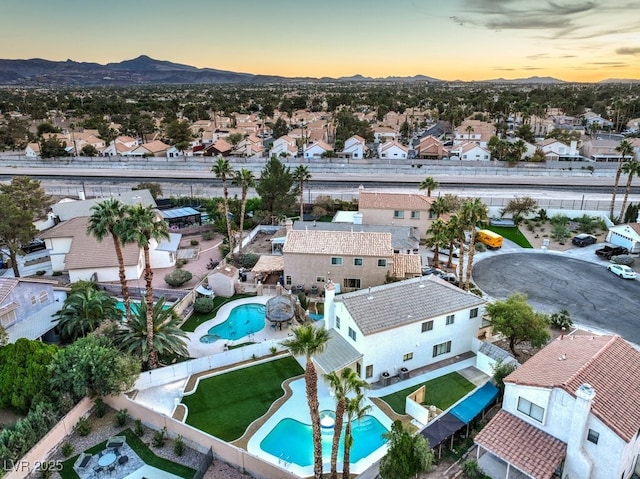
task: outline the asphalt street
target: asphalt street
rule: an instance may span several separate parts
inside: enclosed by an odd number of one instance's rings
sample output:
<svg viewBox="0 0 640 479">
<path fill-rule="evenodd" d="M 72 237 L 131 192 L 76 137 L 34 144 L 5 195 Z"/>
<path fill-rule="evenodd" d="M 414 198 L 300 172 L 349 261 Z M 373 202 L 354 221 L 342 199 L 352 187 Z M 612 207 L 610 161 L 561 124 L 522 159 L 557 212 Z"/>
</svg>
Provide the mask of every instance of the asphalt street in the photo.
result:
<svg viewBox="0 0 640 479">
<path fill-rule="evenodd" d="M 618 334 L 633 343 L 640 345 L 640 280 L 625 280 L 617 277 L 606 269 L 606 262 L 594 262 L 573 258 L 566 254 L 532 250 L 531 252 L 503 253 L 487 252 L 473 267 L 473 281 L 481 290 L 494 299 L 502 300 L 516 292 L 526 293 L 529 302 L 535 310 L 549 314 L 555 313 L 561 309 L 568 310 L 575 325 L 598 332 L 608 332 Z M 585 250 L 585 252 L 593 255 L 593 251 Z"/>
</svg>

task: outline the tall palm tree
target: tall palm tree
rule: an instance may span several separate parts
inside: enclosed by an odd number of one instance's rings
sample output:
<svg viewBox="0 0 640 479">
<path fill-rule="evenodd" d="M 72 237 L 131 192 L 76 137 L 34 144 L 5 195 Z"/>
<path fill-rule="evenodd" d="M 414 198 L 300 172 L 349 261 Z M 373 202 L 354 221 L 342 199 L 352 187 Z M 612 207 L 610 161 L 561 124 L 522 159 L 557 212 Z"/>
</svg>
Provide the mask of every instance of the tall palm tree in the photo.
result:
<svg viewBox="0 0 640 479">
<path fill-rule="evenodd" d="M 352 427 L 352 421 L 360 419 L 370 412 L 372 406 L 368 405 L 364 406 L 363 403 L 365 398 L 363 393 L 358 393 L 355 397 L 347 399 L 345 404 L 345 408 L 347 419 L 345 430 L 343 466 L 343 472 L 342 477 L 348 479 L 350 476 L 350 451 L 353 444 Z"/>
<path fill-rule="evenodd" d="M 336 399 L 336 403 L 334 431 L 331 455 L 331 479 L 337 479 L 337 463 L 339 443 L 342 431 L 346 403 L 349 393 L 354 392 L 359 395 L 363 388 L 367 387 L 368 383 L 359 377 L 357 373 L 349 368 L 345 368 L 340 373 L 332 372 L 325 376 L 334 393 Z"/>
<path fill-rule="evenodd" d="M 620 153 L 620 156 L 616 173 L 612 195 L 610 210 L 610 217 L 613 222 L 613 214 L 615 205 L 615 201 L 620 178 L 622 173 L 622 167 L 625 160 L 625 157 L 629 157 L 633 158 L 634 149 L 633 145 L 627 139 L 623 139 L 620 143 L 615 149 L 616 152 Z"/>
<path fill-rule="evenodd" d="M 128 214 L 123 223 L 123 243 L 136 243 L 144 251 L 144 275 L 146 291 L 145 297 L 147 320 L 147 369 L 155 369 L 158 365 L 158 355 L 154 345 L 153 298 L 153 273 L 150 258 L 150 248 L 153 242 L 158 242 L 169 237 L 168 227 L 165 221 L 158 219 L 155 212 L 152 208 L 141 205 L 137 205 L 128 208 Z"/>
<path fill-rule="evenodd" d="M 119 279 L 120 283 L 126 318 L 129 319 L 131 315 L 130 296 L 126 277 L 126 273 L 123 255 L 123 244 L 121 238 L 121 230 L 124 219 L 126 215 L 126 206 L 114 197 L 100 202 L 91 207 L 92 212 L 87 225 L 87 234 L 92 235 L 100 242 L 109 235 L 111 235 L 118 264 Z"/>
<path fill-rule="evenodd" d="M 468 291 L 473 267 L 473 259 L 475 251 L 476 227 L 481 223 L 488 221 L 488 207 L 482 202 L 480 198 L 468 198 L 463 203 L 460 212 L 460 216 L 466 230 L 471 232 L 470 242 L 466 268 L 466 278 L 463 284 L 459 285 L 466 291 Z"/>
<path fill-rule="evenodd" d="M 468 142 L 470 142 L 471 137 L 471 133 L 475 132 L 473 126 L 469 125 L 465 128 L 465 130 L 468 135 Z"/>
<path fill-rule="evenodd" d="M 314 479 L 322 479 L 323 469 L 321 435 L 319 412 L 319 405 L 317 387 L 318 376 L 312 359 L 314 355 L 321 353 L 324 349 L 329 339 L 329 332 L 324 328 L 316 328 L 311 325 L 303 325 L 292 330 L 293 337 L 282 342 L 283 346 L 289 349 L 292 354 L 297 356 L 302 355 L 306 356 L 305 377 L 306 392 L 311 419 L 314 457 Z"/>
<path fill-rule="evenodd" d="M 625 191 L 621 208 L 619 216 L 619 222 L 623 222 L 623 217 L 627 203 L 632 181 L 634 176 L 640 176 L 640 161 L 632 160 L 624 163 L 622 167 L 622 172 L 628 175 L 627 180 L 625 187 Z M 635 218 L 632 220 L 635 221 Z"/>
<path fill-rule="evenodd" d="M 71 292 L 64 302 L 62 309 L 55 313 L 53 321 L 57 321 L 57 327 L 63 340 L 71 342 L 92 332 L 106 320 L 122 320 L 122 312 L 117 308 L 115 299 L 104 291 L 97 290 L 95 284 L 88 282 L 82 284 L 80 288 Z"/>
<path fill-rule="evenodd" d="M 439 265 L 439 252 L 441 248 L 448 244 L 446 233 L 446 224 L 440 219 L 438 218 L 432 222 L 426 233 L 427 237 L 426 242 L 426 246 L 433 247 L 434 252 L 433 261 L 433 266 L 438 269 Z"/>
<path fill-rule="evenodd" d="M 438 218 L 444 214 L 449 212 L 447 203 L 444 197 L 440 196 L 436 197 L 431 204 L 429 212 L 430 212 L 431 218 Z"/>
<path fill-rule="evenodd" d="M 308 169 L 305 165 L 299 165 L 292 173 L 293 179 L 297 182 L 300 194 L 300 220 L 303 220 L 304 208 L 304 184 L 309 182 L 312 177 Z"/>
<path fill-rule="evenodd" d="M 461 224 L 459 215 L 453 214 L 446 223 L 444 234 L 449 246 L 449 254 L 447 266 L 451 267 L 453 263 L 453 252 L 455 247 L 458 246 L 459 253 L 458 262 L 463 264 L 464 260 L 465 248 L 465 235 L 464 226 Z M 462 270 L 459 276 L 459 282 L 462 283 Z"/>
<path fill-rule="evenodd" d="M 161 297 L 151 308 L 153 349 L 158 355 L 163 356 L 177 355 L 183 357 L 188 357 L 188 350 L 185 342 L 188 338 L 187 334 L 179 328 L 180 319 L 174 309 L 166 307 L 165 297 Z M 148 314 L 146 301 L 134 304 L 132 318 L 125 323 L 125 328 L 116 330 L 114 334 L 115 342 L 121 350 L 135 357 L 139 357 L 144 362 L 149 355 L 148 330 L 147 318 Z"/>
<path fill-rule="evenodd" d="M 429 197 L 430 197 L 433 190 L 437 189 L 439 185 L 437 181 L 432 177 L 426 177 L 418 186 L 419 191 L 420 190 L 426 190 L 428 198 Z"/>
<path fill-rule="evenodd" d="M 233 180 L 233 184 L 241 187 L 242 192 L 241 197 L 241 207 L 239 227 L 240 232 L 239 243 L 239 255 L 242 256 L 242 247 L 244 227 L 244 223 L 248 189 L 255 186 L 255 178 L 252 172 L 246 168 L 242 168 L 241 170 L 234 172 Z"/>
<path fill-rule="evenodd" d="M 229 197 L 228 192 L 227 179 L 234 176 L 234 172 L 227 159 L 220 157 L 212 168 L 212 170 L 217 178 L 222 179 L 223 195 L 223 200 L 225 219 L 227 230 L 228 243 L 231 251 L 233 251 L 234 247 L 231 231 L 231 227 L 229 215 Z"/>
</svg>

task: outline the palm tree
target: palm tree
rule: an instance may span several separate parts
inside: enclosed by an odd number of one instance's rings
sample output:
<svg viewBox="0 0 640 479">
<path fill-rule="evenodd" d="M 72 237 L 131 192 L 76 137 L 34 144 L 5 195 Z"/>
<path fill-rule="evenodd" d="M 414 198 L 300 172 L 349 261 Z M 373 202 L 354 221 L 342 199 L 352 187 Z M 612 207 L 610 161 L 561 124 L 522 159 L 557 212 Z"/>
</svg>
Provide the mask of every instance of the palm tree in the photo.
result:
<svg viewBox="0 0 640 479">
<path fill-rule="evenodd" d="M 233 177 L 234 173 L 227 159 L 220 157 L 217 161 L 215 165 L 213 166 L 211 171 L 215 174 L 216 178 L 220 178 L 222 180 L 223 194 L 223 200 L 225 220 L 227 228 L 227 235 L 230 251 L 233 251 L 234 247 L 231 231 L 231 227 L 229 215 L 229 202 L 228 193 L 227 178 Z"/>
<path fill-rule="evenodd" d="M 471 137 L 471 133 L 475 132 L 473 126 L 469 125 L 465 128 L 465 130 L 468 135 L 468 142 L 470 142 Z"/>
<path fill-rule="evenodd" d="M 78 289 L 73 290 L 65 300 L 62 309 L 55 313 L 53 322 L 57 321 L 57 327 L 61 336 L 64 341 L 72 342 L 81 337 L 85 336 L 96 329 L 106 320 L 122 320 L 122 312 L 117 308 L 115 299 L 106 292 L 97 290 L 95 284 L 88 282 L 84 282 Z"/>
<path fill-rule="evenodd" d="M 180 318 L 171 306 L 169 309 L 163 296 L 152 307 L 151 311 L 152 323 L 152 349 L 160 356 L 168 356 L 177 355 L 183 357 L 188 357 L 188 351 L 185 341 L 188 337 L 186 333 L 179 328 Z M 147 330 L 149 330 L 147 321 L 148 313 L 146 302 L 134 303 L 132 318 L 125 323 L 125 328 L 116 330 L 114 334 L 115 343 L 123 351 L 144 361 L 150 354 Z"/>
<path fill-rule="evenodd" d="M 430 197 L 433 190 L 437 189 L 439 185 L 436 180 L 432 177 L 426 177 L 418 186 L 419 191 L 420 190 L 426 190 L 427 192 L 427 196 Z"/>
<path fill-rule="evenodd" d="M 292 172 L 293 179 L 298 183 L 298 187 L 300 192 L 300 220 L 303 220 L 304 208 L 304 184 L 309 182 L 312 177 L 308 169 L 305 165 L 300 165 Z"/>
<path fill-rule="evenodd" d="M 329 332 L 324 328 L 316 328 L 310 325 L 303 325 L 292 330 L 293 337 L 282 342 L 283 346 L 289 349 L 293 355 L 302 355 L 306 356 L 305 377 L 306 392 L 311 419 L 314 456 L 314 479 L 322 479 L 323 469 L 321 435 L 319 412 L 319 405 L 317 389 L 317 373 L 312 359 L 314 355 L 321 353 L 324 349 L 329 339 Z"/>
<path fill-rule="evenodd" d="M 234 172 L 233 184 L 241 187 L 242 192 L 241 199 L 241 207 L 239 228 L 240 232 L 239 243 L 239 255 L 242 256 L 242 246 L 245 214 L 247 198 L 247 190 L 255 186 L 255 178 L 252 172 L 245 168 L 240 169 L 242 170 Z"/>
<path fill-rule="evenodd" d="M 165 221 L 158 219 L 153 209 L 142 205 L 137 205 L 128 208 L 128 214 L 123 223 L 123 243 L 136 243 L 143 250 L 145 263 L 144 274 L 146 292 L 145 296 L 147 319 L 147 350 L 148 354 L 147 369 L 155 369 L 158 365 L 158 355 L 154 347 L 153 300 L 153 273 L 150 260 L 150 249 L 152 241 L 158 242 L 169 237 L 168 227 Z"/>
<path fill-rule="evenodd" d="M 625 187 L 625 191 L 622 205 L 619 216 L 619 222 L 622 222 L 631 186 L 632 181 L 634 176 L 640 176 L 640 161 L 632 160 L 624 163 L 622 167 L 622 172 L 628 175 L 627 180 Z M 635 221 L 635 218 L 632 220 Z"/>
<path fill-rule="evenodd" d="M 436 197 L 431 204 L 429 211 L 431 216 L 429 217 L 434 218 L 432 217 L 438 218 L 442 215 L 449 212 L 447 203 L 444 197 L 440 196 Z"/>
<path fill-rule="evenodd" d="M 613 214 L 615 205 L 615 201 L 620 178 L 622 173 L 622 166 L 625 160 L 625 157 L 629 157 L 633 158 L 634 149 L 633 145 L 627 139 L 623 139 L 620 143 L 615 149 L 620 155 L 618 166 L 616 173 L 612 195 L 610 210 L 610 217 L 613 222 Z"/>
<path fill-rule="evenodd" d="M 435 268 L 439 268 L 439 250 L 443 247 L 448 244 L 446 233 L 446 224 L 440 218 L 434 220 L 426 232 L 427 236 L 426 242 L 426 246 L 433 247 L 434 252 L 433 261 L 433 265 Z"/>
<path fill-rule="evenodd" d="M 100 202 L 91 207 L 92 212 L 87 225 L 87 234 L 92 235 L 100 242 L 111 234 L 118 264 L 119 279 L 121 287 L 123 301 L 125 309 L 125 316 L 128 320 L 131 315 L 130 298 L 123 255 L 123 244 L 121 238 L 121 229 L 123 220 L 126 214 L 126 206 L 114 197 Z"/>
<path fill-rule="evenodd" d="M 350 450 L 353 444 L 353 437 L 351 432 L 352 428 L 352 421 L 360 419 L 370 412 L 371 406 L 369 405 L 363 406 L 364 394 L 360 393 L 354 397 L 346 400 L 345 409 L 347 417 L 347 421 L 345 431 L 344 447 L 343 466 L 343 471 L 342 478 L 350 478 Z"/>
<path fill-rule="evenodd" d="M 469 251 L 466 268 L 466 278 L 463 284 L 459 285 L 466 291 L 468 291 L 473 267 L 473 259 L 475 251 L 476 225 L 488 221 L 488 207 L 478 198 L 468 198 L 463 203 L 460 212 L 461 220 L 466 230 L 471 232 Z"/>
<path fill-rule="evenodd" d="M 464 228 L 460 221 L 460 217 L 457 215 L 452 215 L 446 223 L 444 234 L 448 242 L 450 254 L 449 255 L 447 266 L 451 268 L 453 261 L 453 251 L 455 246 L 459 245 L 459 255 L 458 260 L 459 264 L 463 264 L 464 260 L 465 244 L 465 233 Z M 460 268 L 459 279 L 459 284 L 462 284 L 462 268 Z"/>
<path fill-rule="evenodd" d="M 362 389 L 367 387 L 368 383 L 359 377 L 357 373 L 349 368 L 344 368 L 339 375 L 334 371 L 325 376 L 334 392 L 336 403 L 334 433 L 331 454 L 331 479 L 337 479 L 337 461 L 340 437 L 342 432 L 346 401 L 350 392 L 355 392 L 360 395 Z"/>
</svg>

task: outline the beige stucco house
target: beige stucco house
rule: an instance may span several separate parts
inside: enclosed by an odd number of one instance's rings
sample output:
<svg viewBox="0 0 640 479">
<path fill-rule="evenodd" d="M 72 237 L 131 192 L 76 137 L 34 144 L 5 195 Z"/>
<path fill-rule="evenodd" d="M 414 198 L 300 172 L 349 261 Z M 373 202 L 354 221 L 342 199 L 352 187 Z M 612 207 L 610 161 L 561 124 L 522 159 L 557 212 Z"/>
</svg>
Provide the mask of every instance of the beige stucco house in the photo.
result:
<svg viewBox="0 0 640 479">
<path fill-rule="evenodd" d="M 359 193 L 359 211 L 362 215 L 362 224 L 369 224 L 407 226 L 418 228 L 421 239 L 426 237 L 426 232 L 432 221 L 430 210 L 433 199 L 423 194 L 401 193 L 387 193 L 367 191 L 361 189 Z"/>
</svg>

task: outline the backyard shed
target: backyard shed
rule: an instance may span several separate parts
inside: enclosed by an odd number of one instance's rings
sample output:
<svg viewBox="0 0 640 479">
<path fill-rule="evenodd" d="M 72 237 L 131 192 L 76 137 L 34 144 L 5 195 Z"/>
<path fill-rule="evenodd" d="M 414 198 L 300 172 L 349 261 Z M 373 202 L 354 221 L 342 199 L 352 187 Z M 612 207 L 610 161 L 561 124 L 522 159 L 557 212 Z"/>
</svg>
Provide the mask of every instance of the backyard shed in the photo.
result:
<svg viewBox="0 0 640 479">
<path fill-rule="evenodd" d="M 233 296 L 235 293 L 235 284 L 238 280 L 239 276 L 239 269 L 233 266 L 226 264 L 219 264 L 208 276 L 208 283 L 209 287 L 216 296 L 229 297 Z"/>
</svg>

